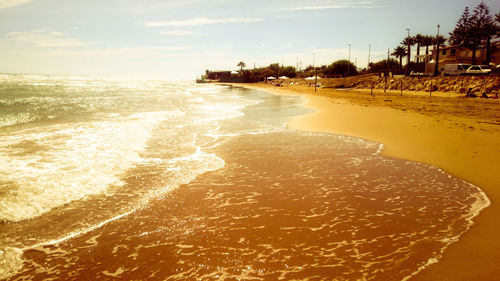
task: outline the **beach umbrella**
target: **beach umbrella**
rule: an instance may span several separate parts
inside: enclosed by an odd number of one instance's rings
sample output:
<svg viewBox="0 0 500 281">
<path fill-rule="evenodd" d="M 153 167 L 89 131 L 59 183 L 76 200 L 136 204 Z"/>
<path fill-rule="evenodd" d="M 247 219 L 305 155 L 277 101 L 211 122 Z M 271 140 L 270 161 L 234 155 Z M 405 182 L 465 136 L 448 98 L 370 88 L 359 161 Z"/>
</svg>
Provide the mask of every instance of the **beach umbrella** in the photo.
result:
<svg viewBox="0 0 500 281">
<path fill-rule="evenodd" d="M 266 78 L 268 79 L 266 80 L 275 80 L 276 78 L 271 76 Z"/>
<path fill-rule="evenodd" d="M 279 79 L 288 79 L 288 77 L 286 76 L 283 76 L 279 77 Z"/>
</svg>

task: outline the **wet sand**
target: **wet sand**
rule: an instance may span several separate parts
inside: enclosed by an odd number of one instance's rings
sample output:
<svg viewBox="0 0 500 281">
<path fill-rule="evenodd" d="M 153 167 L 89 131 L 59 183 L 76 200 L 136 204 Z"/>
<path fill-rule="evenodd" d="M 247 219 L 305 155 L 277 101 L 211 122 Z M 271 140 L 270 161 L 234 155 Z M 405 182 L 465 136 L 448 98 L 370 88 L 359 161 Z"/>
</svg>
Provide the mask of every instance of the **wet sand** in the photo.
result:
<svg viewBox="0 0 500 281">
<path fill-rule="evenodd" d="M 386 156 L 412 160 L 436 166 L 455 176 L 477 185 L 485 191 L 492 203 L 490 207 L 482 211 L 480 215 L 474 219 L 474 226 L 460 238 L 460 242 L 450 245 L 440 262 L 432 265 L 411 280 L 497 280 L 500 258 L 500 243 L 499 239 L 500 227 L 497 220 L 500 216 L 500 175 L 498 171 L 500 155 L 500 100 L 470 99 L 461 97 L 457 94 L 435 93 L 431 97 L 425 92 L 404 92 L 402 97 L 399 91 L 388 92 L 376 91 L 373 98 L 368 90 L 355 92 L 326 89 L 320 89 L 315 93 L 313 87 L 300 86 L 276 87 L 261 84 L 243 85 L 247 87 L 255 87 L 281 94 L 299 94 L 307 99 L 307 105 L 316 109 L 316 113 L 296 118 L 290 122 L 290 127 L 310 131 L 331 132 L 355 136 L 385 144 L 382 154 Z"/>
<path fill-rule="evenodd" d="M 155 199 L 142 209 L 85 234 L 57 244 L 38 247 L 24 252 L 25 267 L 13 280 L 29 277 L 38 280 L 49 277 L 59 280 L 112 280 L 116 278 L 128 280 L 333 280 L 403 280 L 416 272 L 439 254 L 442 248 L 467 228 L 469 222 L 462 217 L 470 215 L 469 205 L 477 189 L 432 167 L 397 159 L 388 159 L 377 155 L 380 145 L 350 137 L 289 131 L 285 132 L 238 136 L 213 149 L 227 164 L 222 168 L 200 176 L 188 184 Z M 140 181 L 131 180 L 130 184 L 142 185 Z"/>
</svg>

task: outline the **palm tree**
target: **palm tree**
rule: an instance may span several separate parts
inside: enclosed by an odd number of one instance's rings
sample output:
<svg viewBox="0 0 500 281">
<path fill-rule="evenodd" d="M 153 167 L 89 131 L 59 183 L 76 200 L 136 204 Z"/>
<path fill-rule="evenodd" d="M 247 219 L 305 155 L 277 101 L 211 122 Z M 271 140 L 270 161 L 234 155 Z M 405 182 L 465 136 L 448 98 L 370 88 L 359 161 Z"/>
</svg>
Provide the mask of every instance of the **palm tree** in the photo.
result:
<svg viewBox="0 0 500 281">
<path fill-rule="evenodd" d="M 411 37 L 406 37 L 400 44 L 407 47 L 408 49 L 408 54 L 407 52 L 408 57 L 408 61 L 409 59 L 411 54 L 411 45 L 412 47 L 415 43 L 415 38 L 410 36 Z M 409 63 L 409 62 L 410 61 L 406 62 Z M 410 48 L 408 48 L 409 46 Z"/>
<path fill-rule="evenodd" d="M 395 58 L 399 58 L 399 65 L 400 71 L 402 68 L 402 58 L 407 55 L 406 50 L 406 48 L 407 47 L 399 45 L 401 46 L 397 46 L 391 54 L 391 55 L 397 57 Z"/>
<path fill-rule="evenodd" d="M 433 36 L 426 36 L 428 35 L 424 36 L 424 40 L 422 44 L 422 46 L 424 46 L 426 47 L 426 51 L 425 54 L 428 55 L 429 53 L 429 46 L 435 45 L 434 44 L 435 41 Z"/>
<path fill-rule="evenodd" d="M 432 36 L 433 44 L 437 44 L 435 43 L 438 42 L 440 46 L 444 44 L 447 40 L 444 36 L 440 35 L 439 36 L 437 41 L 436 36 Z"/>
<path fill-rule="evenodd" d="M 402 45 L 407 46 L 408 50 L 407 51 L 407 67 L 406 76 L 410 75 L 409 74 L 409 66 L 411 55 L 411 46 L 415 44 L 415 38 L 410 36 L 408 37 L 406 37 L 401 43 Z"/>
<path fill-rule="evenodd" d="M 417 50 L 416 54 L 417 58 L 420 54 L 420 47 L 423 46 L 425 38 L 425 36 L 421 34 L 417 34 L 414 38 L 416 45 L 417 43 L 417 47 L 416 51 Z"/>
<path fill-rule="evenodd" d="M 246 68 L 246 64 L 242 61 L 241 61 L 236 65 L 240 67 L 240 71 L 242 71 L 245 66 Z"/>
</svg>

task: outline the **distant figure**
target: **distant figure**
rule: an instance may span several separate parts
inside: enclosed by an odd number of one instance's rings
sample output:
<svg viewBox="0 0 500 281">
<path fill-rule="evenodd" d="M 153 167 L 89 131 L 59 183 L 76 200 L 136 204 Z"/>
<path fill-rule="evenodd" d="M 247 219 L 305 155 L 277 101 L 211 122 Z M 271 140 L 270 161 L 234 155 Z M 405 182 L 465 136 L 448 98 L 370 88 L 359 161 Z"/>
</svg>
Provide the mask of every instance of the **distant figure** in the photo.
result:
<svg viewBox="0 0 500 281">
<path fill-rule="evenodd" d="M 469 97 L 471 93 L 471 88 L 469 87 L 466 93 L 465 97 Z"/>
<path fill-rule="evenodd" d="M 477 95 L 473 93 L 472 92 L 472 88 L 469 88 L 466 93 L 466 97 L 477 97 Z"/>
</svg>

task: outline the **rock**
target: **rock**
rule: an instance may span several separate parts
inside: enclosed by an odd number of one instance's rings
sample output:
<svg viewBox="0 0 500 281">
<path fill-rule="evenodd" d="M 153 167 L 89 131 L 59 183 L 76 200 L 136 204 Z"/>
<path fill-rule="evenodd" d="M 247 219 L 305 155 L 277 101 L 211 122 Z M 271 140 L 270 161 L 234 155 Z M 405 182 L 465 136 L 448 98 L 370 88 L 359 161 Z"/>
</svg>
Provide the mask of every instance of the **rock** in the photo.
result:
<svg viewBox="0 0 500 281">
<path fill-rule="evenodd" d="M 477 94 L 481 92 L 481 87 L 475 86 L 477 87 L 473 87 L 471 91 L 473 93 Z"/>
</svg>

